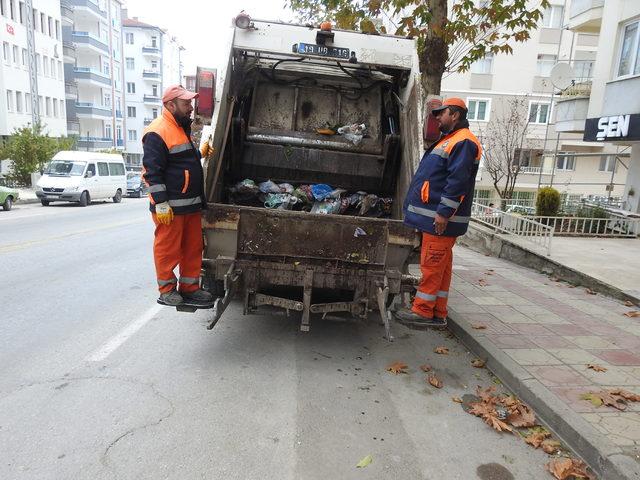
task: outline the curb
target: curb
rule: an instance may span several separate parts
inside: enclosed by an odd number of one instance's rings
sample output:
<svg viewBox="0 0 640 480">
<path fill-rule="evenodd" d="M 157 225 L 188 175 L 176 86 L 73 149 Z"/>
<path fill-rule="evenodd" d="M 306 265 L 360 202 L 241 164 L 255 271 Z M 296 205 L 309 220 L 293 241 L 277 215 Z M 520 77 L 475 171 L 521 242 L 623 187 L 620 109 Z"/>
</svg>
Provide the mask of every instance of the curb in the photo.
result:
<svg viewBox="0 0 640 480">
<path fill-rule="evenodd" d="M 40 200 L 37 198 L 33 199 L 29 198 L 30 199 L 20 199 L 16 202 L 13 204 L 17 205 L 21 205 L 30 204 L 40 203 Z"/>
<path fill-rule="evenodd" d="M 593 469 L 598 476 L 607 480 L 640 480 L 640 465 L 634 460 L 623 453 L 622 449 L 614 444 L 552 393 L 539 381 L 482 335 L 474 335 L 469 324 L 463 315 L 450 310 L 448 317 L 450 321 L 449 327 L 453 334 L 478 356 L 486 360 L 486 366 L 511 390 L 534 409 L 547 428 L 552 431 Z"/>
</svg>

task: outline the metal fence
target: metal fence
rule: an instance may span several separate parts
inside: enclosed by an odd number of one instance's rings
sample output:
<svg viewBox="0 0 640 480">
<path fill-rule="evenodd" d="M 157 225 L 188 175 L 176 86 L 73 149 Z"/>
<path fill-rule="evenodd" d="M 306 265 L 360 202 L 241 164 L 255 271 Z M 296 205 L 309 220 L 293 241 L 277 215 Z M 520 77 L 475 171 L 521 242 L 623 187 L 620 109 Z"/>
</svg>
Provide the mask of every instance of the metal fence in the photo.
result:
<svg viewBox="0 0 640 480">
<path fill-rule="evenodd" d="M 611 216 L 607 218 L 574 217 L 552 216 L 525 216 L 529 220 L 538 222 L 552 228 L 555 235 L 568 236 L 586 236 L 609 237 L 625 237 L 630 238 L 637 237 L 640 233 L 640 219 L 636 218 L 629 218 L 617 216 Z"/>
<path fill-rule="evenodd" d="M 516 214 L 508 213 L 496 208 L 474 202 L 472 206 L 472 219 L 477 222 L 487 226 L 500 233 L 514 235 L 545 250 L 547 255 L 550 255 L 552 241 L 554 233 L 553 227 L 527 217 Z"/>
</svg>

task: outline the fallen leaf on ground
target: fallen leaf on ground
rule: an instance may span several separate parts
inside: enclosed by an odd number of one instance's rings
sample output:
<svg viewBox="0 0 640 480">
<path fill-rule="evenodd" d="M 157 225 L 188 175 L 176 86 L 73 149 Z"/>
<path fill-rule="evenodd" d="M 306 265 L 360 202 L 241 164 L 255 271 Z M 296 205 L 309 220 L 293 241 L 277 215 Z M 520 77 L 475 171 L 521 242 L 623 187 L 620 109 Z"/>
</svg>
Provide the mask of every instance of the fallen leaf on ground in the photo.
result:
<svg viewBox="0 0 640 480">
<path fill-rule="evenodd" d="M 539 448 L 542 444 L 545 439 L 550 436 L 550 432 L 539 432 L 537 433 L 533 433 L 525 437 L 524 439 L 526 443 L 531 445 L 535 448 Z"/>
<path fill-rule="evenodd" d="M 629 317 L 629 318 L 640 317 L 640 312 L 638 311 L 630 311 L 625 313 L 622 315 Z"/>
<path fill-rule="evenodd" d="M 478 368 L 482 368 L 485 366 L 486 362 L 486 360 L 478 359 L 476 359 L 471 362 L 471 363 L 473 367 Z"/>
<path fill-rule="evenodd" d="M 597 407 L 602 406 L 603 402 L 598 396 L 593 394 L 594 393 L 586 393 L 588 394 L 583 394 L 579 397 L 582 399 L 590 402 L 595 406 Z"/>
<path fill-rule="evenodd" d="M 624 302 L 624 305 L 628 307 L 634 307 L 635 305 L 632 301 L 628 300 Z"/>
<path fill-rule="evenodd" d="M 550 280 L 554 282 L 560 282 L 560 279 L 558 277 L 552 276 L 548 278 L 550 279 Z"/>
<path fill-rule="evenodd" d="M 591 479 L 595 478 L 591 474 L 587 472 L 585 462 L 571 458 L 558 458 L 560 459 L 555 459 L 548 463 L 545 467 L 557 480 L 567 480 L 573 477 L 585 479 Z"/>
<path fill-rule="evenodd" d="M 428 382 L 433 386 L 437 388 L 442 388 L 443 386 L 443 382 L 434 374 L 432 374 L 428 376 Z"/>
<path fill-rule="evenodd" d="M 485 275 L 493 275 L 493 272 L 492 271 L 489 271 L 485 272 Z"/>
<path fill-rule="evenodd" d="M 626 400 L 634 402 L 640 402 L 640 395 L 628 391 L 621 388 L 617 388 L 609 391 L 611 394 L 620 396 Z"/>
<path fill-rule="evenodd" d="M 560 441 L 549 439 L 542 441 L 541 447 L 544 452 L 548 454 L 554 454 L 560 449 L 561 445 Z"/>
<path fill-rule="evenodd" d="M 632 392 L 619 388 L 615 389 L 603 390 L 596 392 L 591 392 L 581 395 L 581 399 L 589 401 L 595 406 L 598 407 L 603 405 L 612 407 L 622 411 L 626 410 L 627 406 L 627 402 L 640 402 L 640 396 Z"/>
<path fill-rule="evenodd" d="M 607 370 L 608 369 L 604 367 L 596 364 L 589 364 L 587 365 L 588 369 L 591 369 L 597 372 L 606 372 Z"/>
<path fill-rule="evenodd" d="M 452 397 L 452 400 L 453 402 L 462 404 L 463 402 L 463 400 L 461 398 L 457 397 Z"/>
<path fill-rule="evenodd" d="M 495 388 L 491 387 L 483 389 L 478 385 L 476 392 L 481 401 L 470 403 L 468 413 L 480 417 L 490 426 L 499 432 L 506 431 L 513 432 L 513 429 L 505 422 L 499 418 L 496 408 L 496 404 L 501 400 L 498 397 L 493 395 Z"/>
<path fill-rule="evenodd" d="M 514 408 L 510 408 L 510 412 L 507 418 L 507 422 L 517 428 L 529 427 L 533 427 L 535 424 L 535 415 L 532 409 L 528 406 L 524 404 L 520 403 Z"/>
<path fill-rule="evenodd" d="M 472 324 L 472 328 L 480 330 L 488 328 L 487 327 L 487 326 L 483 324 Z"/>
<path fill-rule="evenodd" d="M 432 369 L 431 365 L 425 364 L 418 367 L 424 372 L 430 372 Z"/>
<path fill-rule="evenodd" d="M 446 355 L 449 353 L 449 349 L 446 347 L 442 346 L 438 346 L 434 351 L 435 353 L 440 354 Z"/>
<path fill-rule="evenodd" d="M 394 363 L 388 366 L 386 370 L 390 372 L 395 374 L 399 374 L 403 373 L 404 374 L 409 373 L 405 370 L 408 368 L 408 365 L 402 362 L 394 362 Z"/>
<path fill-rule="evenodd" d="M 587 294 L 594 295 L 596 295 L 596 292 L 589 288 L 586 288 L 585 290 Z"/>
<path fill-rule="evenodd" d="M 490 285 L 486 282 L 487 281 L 483 279 L 479 279 L 478 282 L 479 285 L 482 286 L 486 286 Z"/>
<path fill-rule="evenodd" d="M 358 468 L 363 468 L 367 466 L 372 463 L 372 457 L 371 455 L 367 455 L 355 466 Z"/>
</svg>

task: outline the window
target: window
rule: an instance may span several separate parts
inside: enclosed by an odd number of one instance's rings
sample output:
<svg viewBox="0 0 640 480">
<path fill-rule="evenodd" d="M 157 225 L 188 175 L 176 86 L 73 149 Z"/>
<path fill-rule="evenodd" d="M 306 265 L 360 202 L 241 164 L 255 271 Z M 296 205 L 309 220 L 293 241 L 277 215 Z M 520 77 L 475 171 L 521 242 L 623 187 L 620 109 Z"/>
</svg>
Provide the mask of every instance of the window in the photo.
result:
<svg viewBox="0 0 640 480">
<path fill-rule="evenodd" d="M 480 203 L 487 206 L 491 197 L 491 191 L 489 190 L 484 189 L 474 190 L 474 201 Z"/>
<path fill-rule="evenodd" d="M 556 159 L 556 170 L 564 170 L 571 171 L 575 170 L 575 157 L 573 152 L 558 152 Z"/>
<path fill-rule="evenodd" d="M 19 22 L 24 25 L 26 21 L 26 15 L 25 6 L 24 2 L 20 1 L 19 4 L 18 10 L 19 16 Z"/>
<path fill-rule="evenodd" d="M 109 62 L 105 61 L 103 63 L 103 73 L 108 76 L 109 74 L 110 76 L 110 66 Z"/>
<path fill-rule="evenodd" d="M 124 60 L 126 60 L 126 68 L 130 70 L 133 70 L 135 67 L 134 58 L 128 57 Z"/>
<path fill-rule="evenodd" d="M 36 73 L 40 74 L 42 73 L 41 58 L 40 54 L 36 54 Z"/>
<path fill-rule="evenodd" d="M 33 19 L 32 17 L 34 31 L 38 31 L 38 22 L 37 20 L 38 16 L 38 12 L 36 9 L 32 9 Z"/>
<path fill-rule="evenodd" d="M 0 14 L 4 16 L 5 14 L 5 2 L 4 0 L 0 0 Z"/>
<path fill-rule="evenodd" d="M 24 109 L 25 113 L 31 113 L 31 96 L 29 93 L 25 93 L 25 107 Z"/>
<path fill-rule="evenodd" d="M 132 33 L 125 33 L 125 40 L 126 44 L 134 44 L 134 34 Z"/>
<path fill-rule="evenodd" d="M 551 70 L 557 61 L 557 56 L 548 54 L 539 54 L 537 57 L 537 76 L 549 77 Z"/>
<path fill-rule="evenodd" d="M 47 117 L 51 116 L 51 98 L 49 97 L 45 97 L 45 114 Z"/>
<path fill-rule="evenodd" d="M 62 80 L 63 78 L 63 66 L 62 61 L 58 61 L 58 78 Z"/>
<path fill-rule="evenodd" d="M 563 19 L 563 15 L 564 11 L 563 6 L 559 5 L 551 5 L 545 9 L 543 16 L 543 26 L 547 28 L 562 28 Z"/>
<path fill-rule="evenodd" d="M 470 69 L 471 73 L 478 74 L 491 74 L 492 72 L 493 57 L 493 53 L 487 53 L 483 58 L 476 61 L 471 65 Z"/>
<path fill-rule="evenodd" d="M 7 90 L 7 111 L 9 112 L 13 112 L 14 108 L 14 98 L 13 91 L 11 90 Z"/>
<path fill-rule="evenodd" d="M 13 21 L 14 20 L 16 19 L 15 4 L 15 0 L 9 0 L 9 9 L 10 17 Z"/>
<path fill-rule="evenodd" d="M 54 36 L 53 25 L 53 21 L 52 17 L 48 17 L 48 23 L 47 21 L 48 29 L 48 35 L 53 38 Z"/>
<path fill-rule="evenodd" d="M 46 34 L 46 17 L 44 13 L 40 13 L 40 31 L 44 34 Z"/>
<path fill-rule="evenodd" d="M 45 76 L 49 76 L 49 59 L 47 56 L 43 56 L 42 62 L 43 66 L 43 75 Z"/>
<path fill-rule="evenodd" d="M 111 94 L 109 93 L 105 93 L 103 98 L 102 99 L 102 105 L 105 107 L 110 107 L 111 105 Z"/>
<path fill-rule="evenodd" d="M 623 34 L 620 57 L 619 61 L 618 74 L 619 77 L 623 76 L 640 74 L 640 37 L 640 22 L 636 21 L 625 26 Z"/>
<path fill-rule="evenodd" d="M 128 130 L 128 140 L 131 141 L 136 141 L 137 139 L 137 131 L 135 130 Z"/>
<path fill-rule="evenodd" d="M 136 116 L 136 107 L 128 106 L 127 109 L 127 116 L 131 118 L 135 118 Z"/>
<path fill-rule="evenodd" d="M 158 95 L 158 85 L 154 84 L 153 86 L 152 84 L 152 96 L 157 97 Z"/>
<path fill-rule="evenodd" d="M 108 164 L 105 162 L 98 162 L 98 172 L 99 176 L 109 176 L 109 171 Z"/>
<path fill-rule="evenodd" d="M 151 68 L 155 70 L 156 68 L 157 70 L 158 64 L 156 60 L 152 60 L 151 63 Z"/>
<path fill-rule="evenodd" d="M 131 94 L 135 94 L 135 83 L 133 82 L 127 82 L 127 93 Z"/>
<path fill-rule="evenodd" d="M 151 47 L 156 48 L 157 48 L 157 38 L 156 36 L 152 36 L 151 39 Z"/>
<path fill-rule="evenodd" d="M 60 22 L 57 20 L 55 20 L 55 36 L 57 40 L 60 40 L 61 35 L 60 30 Z"/>
<path fill-rule="evenodd" d="M 28 59 L 27 55 L 27 51 L 24 47 L 22 50 L 22 66 L 25 67 L 27 66 Z"/>
<path fill-rule="evenodd" d="M 489 118 L 490 102 L 488 99 L 472 99 L 468 98 L 467 101 L 468 112 L 467 116 L 468 120 L 483 121 L 488 121 Z"/>
<path fill-rule="evenodd" d="M 91 176 L 95 176 L 96 175 L 96 171 L 95 164 L 92 163 L 87 166 L 87 168 L 86 173 L 89 174 L 90 172 Z"/>
<path fill-rule="evenodd" d="M 612 172 L 617 171 L 617 163 L 615 155 L 607 155 L 601 157 L 598 170 L 601 172 Z"/>
<path fill-rule="evenodd" d="M 18 66 L 20 61 L 19 58 L 19 48 L 17 45 L 13 45 L 12 49 L 13 51 L 13 61 L 16 66 Z"/>
<path fill-rule="evenodd" d="M 58 100 L 54 98 L 53 101 L 53 114 L 54 118 L 58 118 Z"/>
<path fill-rule="evenodd" d="M 549 117 L 549 109 L 550 105 L 548 103 L 530 102 L 529 111 L 529 123 L 536 124 L 547 124 Z"/>
<path fill-rule="evenodd" d="M 107 124 L 106 126 L 105 124 L 105 137 L 111 139 L 112 137 L 112 130 L 111 125 Z"/>
<path fill-rule="evenodd" d="M 23 105 L 23 96 L 22 92 L 16 92 L 16 112 L 18 113 L 22 113 L 24 108 Z"/>
<path fill-rule="evenodd" d="M 38 96 L 38 112 L 41 114 L 43 114 L 44 110 L 44 101 L 42 96 Z"/>
<path fill-rule="evenodd" d="M 56 78 L 56 60 L 53 58 L 51 58 L 51 74 L 52 78 Z"/>
<path fill-rule="evenodd" d="M 9 45 L 7 42 L 3 42 L 3 58 L 6 63 L 9 63 L 10 61 Z"/>
<path fill-rule="evenodd" d="M 119 163 L 109 163 L 109 171 L 111 176 L 124 176 L 125 174 L 124 165 L 123 165 Z"/>
<path fill-rule="evenodd" d="M 158 117 L 158 110 L 157 108 L 153 108 L 152 111 L 152 118 L 154 119 Z"/>
<path fill-rule="evenodd" d="M 119 124 L 117 127 L 116 125 L 116 132 L 117 140 L 122 140 L 122 128 Z"/>
</svg>

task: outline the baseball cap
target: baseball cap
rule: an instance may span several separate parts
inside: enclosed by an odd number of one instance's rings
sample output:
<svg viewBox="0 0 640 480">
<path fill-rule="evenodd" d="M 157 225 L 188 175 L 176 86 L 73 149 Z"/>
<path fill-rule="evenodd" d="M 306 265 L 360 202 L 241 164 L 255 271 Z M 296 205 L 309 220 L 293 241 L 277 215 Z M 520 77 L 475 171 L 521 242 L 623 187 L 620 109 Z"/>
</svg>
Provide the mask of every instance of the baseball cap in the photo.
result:
<svg viewBox="0 0 640 480">
<path fill-rule="evenodd" d="M 176 84 L 177 85 L 172 85 L 166 88 L 163 94 L 162 99 L 163 103 L 176 99 L 191 100 L 198 97 L 198 93 L 187 91 L 183 86 Z"/>
<path fill-rule="evenodd" d="M 431 109 L 433 113 L 435 113 L 443 110 L 450 106 L 454 106 L 459 107 L 467 111 L 466 103 L 460 98 L 456 97 L 452 97 L 443 101 L 442 105 L 436 108 Z"/>
</svg>

